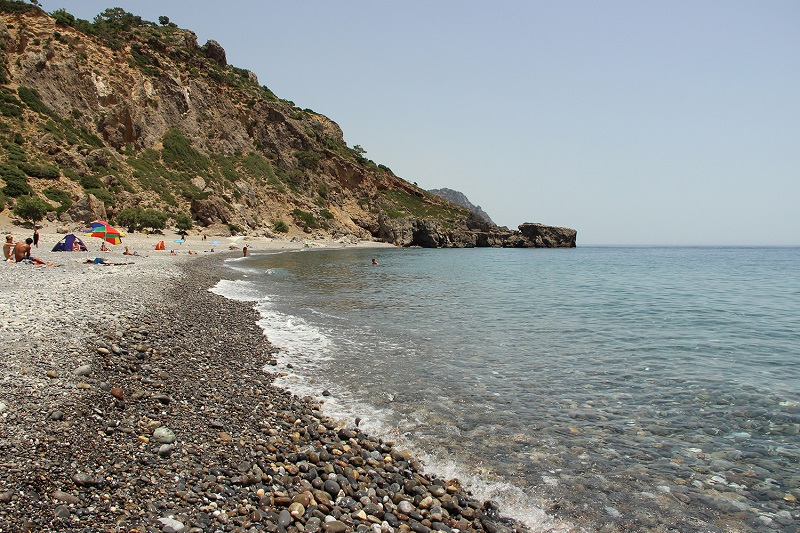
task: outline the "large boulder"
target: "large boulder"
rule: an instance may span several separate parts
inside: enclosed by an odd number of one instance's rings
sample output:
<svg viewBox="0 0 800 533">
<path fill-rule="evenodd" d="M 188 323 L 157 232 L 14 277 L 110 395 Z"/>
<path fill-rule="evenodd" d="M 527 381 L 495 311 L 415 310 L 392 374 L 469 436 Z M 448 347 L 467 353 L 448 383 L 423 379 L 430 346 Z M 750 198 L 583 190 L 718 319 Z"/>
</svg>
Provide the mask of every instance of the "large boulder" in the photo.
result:
<svg viewBox="0 0 800 533">
<path fill-rule="evenodd" d="M 223 67 L 227 66 L 226 53 L 223 47 L 215 40 L 209 40 L 201 48 L 202 53 L 207 57 Z"/>
<path fill-rule="evenodd" d="M 82 221 L 86 222 L 99 219 L 104 220 L 107 218 L 107 214 L 104 203 L 91 194 L 87 194 L 75 201 L 66 213 L 72 221 Z"/>
<path fill-rule="evenodd" d="M 226 224 L 231 221 L 232 215 L 229 205 L 220 197 L 212 197 L 204 200 L 192 199 L 191 208 L 191 215 L 204 226 L 210 226 L 214 224 Z"/>
</svg>

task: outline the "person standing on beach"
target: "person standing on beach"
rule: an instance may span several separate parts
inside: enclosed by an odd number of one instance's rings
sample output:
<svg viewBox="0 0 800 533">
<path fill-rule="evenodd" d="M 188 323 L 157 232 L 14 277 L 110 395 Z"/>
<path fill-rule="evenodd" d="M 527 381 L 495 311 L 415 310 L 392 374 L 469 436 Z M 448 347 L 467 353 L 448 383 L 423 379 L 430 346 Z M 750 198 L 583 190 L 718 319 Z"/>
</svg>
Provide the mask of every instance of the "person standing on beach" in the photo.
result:
<svg viewBox="0 0 800 533">
<path fill-rule="evenodd" d="M 38 246 L 40 235 L 37 228 L 36 227 L 33 236 L 33 243 L 34 247 L 38 248 Z"/>
</svg>

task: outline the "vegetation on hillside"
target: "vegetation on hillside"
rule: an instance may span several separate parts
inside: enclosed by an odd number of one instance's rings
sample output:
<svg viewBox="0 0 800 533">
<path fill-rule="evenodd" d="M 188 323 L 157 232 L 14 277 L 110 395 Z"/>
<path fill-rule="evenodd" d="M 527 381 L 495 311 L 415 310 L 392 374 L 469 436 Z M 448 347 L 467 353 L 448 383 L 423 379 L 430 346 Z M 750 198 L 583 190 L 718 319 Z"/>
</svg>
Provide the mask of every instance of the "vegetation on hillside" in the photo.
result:
<svg viewBox="0 0 800 533">
<path fill-rule="evenodd" d="M 199 110 L 200 132 L 190 132 L 177 121 L 153 144 L 111 142 L 105 111 L 73 108 L 69 113 L 47 104 L 38 87 L 14 83 L 11 76 L 9 34 L 0 34 L 0 210 L 22 198 L 37 198 L 47 205 L 51 216 L 66 216 L 86 194 L 101 201 L 113 221 L 132 229 L 160 229 L 170 221 L 186 229 L 206 201 L 232 210 L 235 205 L 246 207 L 225 223 L 240 233 L 259 226 L 280 234 L 295 231 L 332 231 L 342 227 L 336 215 L 346 201 L 364 211 L 358 220 L 385 214 L 389 219 L 430 217 L 453 227 L 467 218 L 465 210 L 433 197 L 396 177 L 388 167 L 369 160 L 362 146 L 347 147 L 337 127 L 326 127 L 331 121 L 309 109 L 300 109 L 292 101 L 280 99 L 246 70 L 229 65 L 208 45 L 199 47 L 193 35 L 162 16 L 156 24 L 118 8 L 108 8 L 90 21 L 77 18 L 62 8 L 52 12 L 53 35 L 36 35 L 22 24 L 14 29 L 25 36 L 26 46 L 49 58 L 62 52 L 91 70 L 85 39 L 98 44 L 119 57 L 144 78 L 201 80 L 224 96 L 242 118 L 251 112 L 284 123 L 287 139 L 276 139 L 250 131 L 251 148 L 240 150 L 213 149 L 213 141 L 201 136 L 216 125 Z M 0 13 L 46 15 L 39 7 L 19 0 L 0 0 Z M 258 221 L 248 217 L 247 212 L 267 203 L 281 211 Z M 352 184 L 342 185 L 339 180 L 354 176 Z M 155 99 L 144 105 L 158 107 Z"/>
</svg>

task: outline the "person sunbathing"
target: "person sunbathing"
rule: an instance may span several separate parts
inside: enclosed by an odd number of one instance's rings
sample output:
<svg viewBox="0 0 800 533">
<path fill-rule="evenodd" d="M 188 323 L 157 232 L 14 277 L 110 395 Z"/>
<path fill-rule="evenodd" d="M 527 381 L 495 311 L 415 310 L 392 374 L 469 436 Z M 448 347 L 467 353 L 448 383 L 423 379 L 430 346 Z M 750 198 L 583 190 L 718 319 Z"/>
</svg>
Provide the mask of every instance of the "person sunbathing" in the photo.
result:
<svg viewBox="0 0 800 533">
<path fill-rule="evenodd" d="M 123 255 L 135 255 L 135 253 L 129 251 L 129 247 L 127 246 L 125 246 L 125 252 L 124 250 Z"/>
<path fill-rule="evenodd" d="M 6 241 L 3 245 L 3 252 L 5 260 L 11 259 L 15 244 L 13 241 L 13 235 L 9 234 L 6 237 Z"/>
</svg>

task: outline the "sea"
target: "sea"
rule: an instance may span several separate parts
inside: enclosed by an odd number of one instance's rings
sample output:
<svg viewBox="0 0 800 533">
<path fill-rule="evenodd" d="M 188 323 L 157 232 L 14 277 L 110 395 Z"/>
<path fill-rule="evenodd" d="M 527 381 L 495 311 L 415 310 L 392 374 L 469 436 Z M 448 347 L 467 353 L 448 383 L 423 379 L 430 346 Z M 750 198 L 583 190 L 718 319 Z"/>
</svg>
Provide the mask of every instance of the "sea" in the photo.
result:
<svg viewBox="0 0 800 533">
<path fill-rule="evenodd" d="M 448 478 L 457 476 L 476 498 L 498 501 L 503 513 L 526 524 L 533 531 L 571 531 L 791 532 L 800 530 L 800 262 L 800 247 L 579 247 L 575 249 L 506 249 L 328 248 L 312 246 L 299 252 L 267 253 L 252 249 L 250 257 L 227 260 L 228 275 L 210 290 L 229 298 L 253 303 L 268 341 L 280 348 L 278 370 L 288 374 L 278 382 L 300 396 L 310 395 L 323 400 L 325 413 L 419 455 L 427 472 Z"/>
</svg>

